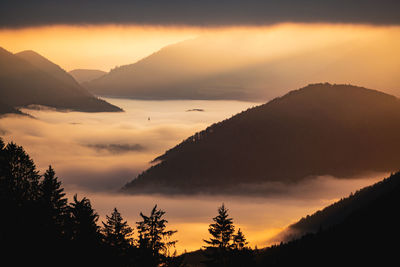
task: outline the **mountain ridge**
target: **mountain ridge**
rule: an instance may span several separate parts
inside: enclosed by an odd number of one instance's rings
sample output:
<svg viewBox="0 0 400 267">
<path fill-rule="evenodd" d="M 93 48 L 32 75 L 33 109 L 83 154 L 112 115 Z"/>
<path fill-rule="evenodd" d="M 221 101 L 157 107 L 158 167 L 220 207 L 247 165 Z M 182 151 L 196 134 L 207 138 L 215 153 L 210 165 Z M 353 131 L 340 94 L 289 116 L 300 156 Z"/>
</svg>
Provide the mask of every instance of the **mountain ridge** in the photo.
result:
<svg viewBox="0 0 400 267">
<path fill-rule="evenodd" d="M 75 69 L 68 72 L 79 84 L 81 84 L 86 83 L 99 78 L 102 76 L 107 74 L 107 72 L 99 70 L 93 69 Z"/>
<path fill-rule="evenodd" d="M 400 132 L 400 128 L 396 122 L 400 120 L 400 100 L 393 96 L 378 91 L 350 85 L 334 85 L 326 84 L 314 84 L 290 92 L 267 103 L 240 113 L 231 118 L 212 125 L 188 138 L 155 159 L 152 166 L 123 187 L 127 193 L 190 193 L 211 192 L 239 193 L 248 190 L 252 193 L 264 193 L 256 191 L 265 183 L 296 183 L 310 177 L 329 175 L 341 178 L 351 177 L 370 172 L 388 172 L 396 170 L 400 163 L 400 157 L 396 151 L 400 146 L 397 136 Z M 240 188 L 243 185 L 254 185 L 253 189 Z"/>
<path fill-rule="evenodd" d="M 7 104 L 15 108 L 31 105 L 42 105 L 52 107 L 63 110 L 72 110 L 88 112 L 111 112 L 122 111 L 121 109 L 101 99 L 95 97 L 82 87 L 67 73 L 61 68 L 47 59 L 33 51 L 25 51 L 15 55 L 2 48 L 0 48 L 0 99 L 7 99 Z"/>
<path fill-rule="evenodd" d="M 173 100 L 181 99 L 222 100 L 266 101 L 288 92 L 287 88 L 299 88 L 307 83 L 315 83 L 322 81 L 341 84 L 348 83 L 361 85 L 368 88 L 377 88 L 393 95 L 400 96 L 399 87 L 400 81 L 397 70 L 398 55 L 384 53 L 384 51 L 391 51 L 400 45 L 400 41 L 376 37 L 372 40 L 361 42 L 338 40 L 322 44 L 313 43 L 305 39 L 300 42 L 296 50 L 291 46 L 272 38 L 268 41 L 244 34 L 240 36 L 223 34 L 210 36 L 204 35 L 167 46 L 134 63 L 114 68 L 108 74 L 84 84 L 89 91 L 95 94 L 110 97 L 150 100 L 168 99 Z"/>
</svg>

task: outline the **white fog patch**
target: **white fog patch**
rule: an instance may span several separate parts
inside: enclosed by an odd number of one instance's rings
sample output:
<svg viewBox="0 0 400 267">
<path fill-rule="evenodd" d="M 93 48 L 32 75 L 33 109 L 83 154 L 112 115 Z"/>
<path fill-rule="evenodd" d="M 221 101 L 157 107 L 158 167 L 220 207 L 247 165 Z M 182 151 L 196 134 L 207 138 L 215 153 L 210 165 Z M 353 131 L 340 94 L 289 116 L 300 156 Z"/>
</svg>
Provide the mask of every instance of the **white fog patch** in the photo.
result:
<svg viewBox="0 0 400 267">
<path fill-rule="evenodd" d="M 257 104 L 248 102 L 230 101 L 148 101 L 117 99 L 106 99 L 110 102 L 124 109 L 124 113 L 102 113 L 58 112 L 50 109 L 23 109 L 23 111 L 35 117 L 17 116 L 13 115 L 0 118 L 0 133 L 6 142 L 14 141 L 25 148 L 40 169 L 46 169 L 50 163 L 62 179 L 64 186 L 81 187 L 87 190 L 115 191 L 150 166 L 149 162 L 186 138 L 214 123 L 224 119 Z M 202 108 L 205 112 L 185 112 L 194 108 Z"/>
</svg>

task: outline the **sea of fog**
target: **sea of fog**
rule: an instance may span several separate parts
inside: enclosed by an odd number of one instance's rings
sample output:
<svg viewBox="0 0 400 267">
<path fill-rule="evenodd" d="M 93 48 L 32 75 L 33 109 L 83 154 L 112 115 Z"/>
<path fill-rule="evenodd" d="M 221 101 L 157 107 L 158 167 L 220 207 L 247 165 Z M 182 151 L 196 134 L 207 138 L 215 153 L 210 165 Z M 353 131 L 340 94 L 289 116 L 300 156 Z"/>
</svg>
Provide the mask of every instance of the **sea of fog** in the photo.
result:
<svg viewBox="0 0 400 267">
<path fill-rule="evenodd" d="M 134 196 L 118 194 L 118 189 L 142 171 L 150 166 L 150 161 L 192 134 L 248 108 L 258 105 L 257 103 L 234 101 L 196 101 L 192 100 L 150 101 L 119 99 L 105 99 L 124 109 L 124 113 L 98 113 L 60 112 L 49 110 L 32 110 L 24 109 L 23 112 L 30 114 L 33 118 L 11 115 L 0 118 L 0 136 L 6 141 L 13 141 L 23 146 L 33 159 L 40 170 L 46 169 L 50 164 L 54 167 L 66 190 L 70 199 L 76 192 L 79 197 L 88 196 L 102 221 L 116 206 L 131 226 L 140 219 L 139 212 L 149 213 L 150 209 L 156 204 L 165 211 L 170 228 L 178 230 L 176 235 L 178 252 L 197 250 L 205 243 L 201 240 L 208 238 L 208 226 L 216 215 L 218 206 L 225 203 L 237 227 L 242 229 L 252 246 L 265 247 L 271 238 L 288 225 L 307 215 L 360 188 L 374 183 L 385 175 L 377 174 L 350 180 L 338 179 L 331 177 L 320 177 L 289 188 L 281 194 L 268 195 L 264 197 L 236 196 L 162 196 L 148 195 Z"/>
</svg>

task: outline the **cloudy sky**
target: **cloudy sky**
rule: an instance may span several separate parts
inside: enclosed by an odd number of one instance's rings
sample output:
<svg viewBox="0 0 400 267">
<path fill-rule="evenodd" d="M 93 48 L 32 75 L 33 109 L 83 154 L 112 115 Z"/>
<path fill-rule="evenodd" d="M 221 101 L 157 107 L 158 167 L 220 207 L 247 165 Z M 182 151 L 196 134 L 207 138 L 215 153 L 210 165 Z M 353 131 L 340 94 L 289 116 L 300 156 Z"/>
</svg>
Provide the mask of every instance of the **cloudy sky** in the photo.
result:
<svg viewBox="0 0 400 267">
<path fill-rule="evenodd" d="M 197 1 L 193 0 L 113 0 L 81 1 L 73 0 L 66 1 L 34 0 L 1 0 L 0 5 L 0 46 L 13 53 L 25 50 L 34 50 L 69 71 L 77 68 L 96 69 L 108 71 L 114 67 L 134 63 L 169 45 L 206 35 L 218 36 L 224 33 L 240 32 L 254 35 L 267 35 L 281 25 L 296 25 L 286 36 L 274 38 L 274 43 L 280 43 L 285 46 L 290 38 L 294 38 L 292 32 L 304 34 L 305 38 L 314 34 L 312 27 L 322 26 L 323 36 L 317 37 L 323 42 L 328 39 L 345 41 L 349 34 L 349 26 L 368 27 L 373 32 L 380 29 L 387 36 L 387 28 L 399 28 L 400 18 L 398 14 L 400 2 L 393 0 L 354 0 L 350 1 L 338 0 L 282 0 L 278 1 L 242 0 Z M 357 28 L 352 35 L 356 36 L 360 32 Z M 299 38 L 298 34 L 294 37 Z"/>
<path fill-rule="evenodd" d="M 364 23 L 371 24 L 399 24 L 400 20 L 398 13 L 400 2 L 395 0 L 290 0 L 269 1 L 257 0 L 204 0 L 200 1 L 194 0 L 103 0 L 93 1 L 71 0 L 66 1 L 43 0 L 32 1 L 28 0 L 8 0 L 0 2 L 0 27 L 15 27 L 38 26 L 57 24 L 134 24 L 167 25 L 216 26 L 239 25 L 255 25 L 288 22 Z"/>
</svg>

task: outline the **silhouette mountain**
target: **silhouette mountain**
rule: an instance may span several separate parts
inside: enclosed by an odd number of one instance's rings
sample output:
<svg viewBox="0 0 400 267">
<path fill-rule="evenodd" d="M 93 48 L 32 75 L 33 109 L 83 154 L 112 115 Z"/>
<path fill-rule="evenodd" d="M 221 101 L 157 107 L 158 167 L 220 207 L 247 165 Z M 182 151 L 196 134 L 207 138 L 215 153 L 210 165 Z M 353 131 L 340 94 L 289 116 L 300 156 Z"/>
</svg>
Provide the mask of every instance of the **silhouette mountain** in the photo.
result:
<svg viewBox="0 0 400 267">
<path fill-rule="evenodd" d="M 19 107 L 31 105 L 42 105 L 52 107 L 59 109 L 73 110 L 89 112 L 109 112 L 122 111 L 121 109 L 102 100 L 95 97 L 85 89 L 78 84 L 70 75 L 58 66 L 33 51 L 25 51 L 14 55 L 4 49 L 0 48 L 0 99 L 7 99 L 7 105 L 14 107 Z"/>
<path fill-rule="evenodd" d="M 396 173 L 384 180 L 372 186 L 367 187 L 311 216 L 301 220 L 292 227 L 311 232 L 298 239 L 267 249 L 259 255 L 259 266 L 321 266 L 321 262 L 325 266 L 365 266 L 380 265 L 384 266 L 392 264 L 398 257 L 396 242 L 400 238 L 399 219 L 397 212 L 400 201 L 400 173 Z M 314 228 L 319 224 L 319 229 Z"/>
<path fill-rule="evenodd" d="M 108 73 L 100 70 L 86 69 L 74 69 L 76 70 L 69 71 L 69 73 L 77 82 L 81 84 L 82 83 L 91 81 L 100 77 Z"/>
<path fill-rule="evenodd" d="M 392 194 L 399 190 L 400 190 L 400 173 L 395 174 L 375 184 L 361 189 L 347 197 L 340 200 L 311 215 L 304 217 L 297 222 L 291 225 L 281 233 L 277 235 L 276 239 L 289 241 L 309 233 L 316 233 L 322 229 L 327 229 L 341 223 L 353 214 L 367 208 L 375 202 L 386 195 Z"/>
<path fill-rule="evenodd" d="M 125 191 L 133 193 L 151 192 L 156 193 L 192 193 L 201 192 L 242 194 L 260 192 L 274 189 L 271 183 L 295 183 L 314 176 L 327 175 L 338 177 L 350 177 L 372 172 L 388 172 L 397 170 L 400 163 L 399 149 L 400 119 L 400 100 L 393 96 L 373 90 L 349 85 L 333 85 L 326 83 L 310 85 L 275 99 L 263 105 L 245 111 L 195 134 L 154 160 L 154 165 L 139 175 L 124 187 Z"/>
<path fill-rule="evenodd" d="M 329 45 L 314 45 L 305 47 L 301 43 L 294 51 L 293 46 L 287 47 L 284 43 L 266 39 L 262 40 L 247 35 L 239 37 L 222 35 L 221 37 L 215 36 L 211 38 L 204 36 L 167 46 L 147 57 L 133 64 L 117 67 L 104 76 L 86 83 L 85 87 L 94 94 L 99 95 L 140 99 L 227 99 L 248 100 L 260 102 L 270 100 L 288 92 L 287 88 L 298 88 L 307 82 L 312 83 L 322 81 L 359 84 L 373 88 L 380 88 L 386 92 L 398 96 L 400 80 L 397 63 L 400 57 L 383 51 L 393 51 L 400 45 L 400 41 L 389 41 L 384 38 L 374 42 L 359 42 L 355 43 L 341 42 Z M 239 38 L 242 45 L 238 45 Z"/>
</svg>

